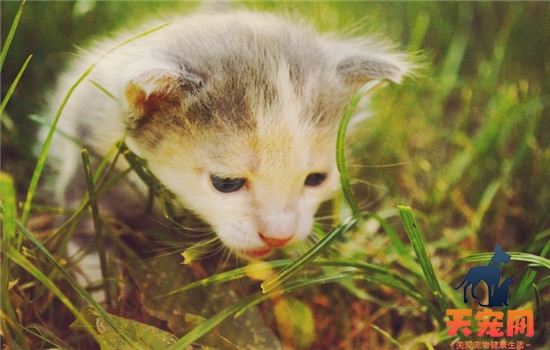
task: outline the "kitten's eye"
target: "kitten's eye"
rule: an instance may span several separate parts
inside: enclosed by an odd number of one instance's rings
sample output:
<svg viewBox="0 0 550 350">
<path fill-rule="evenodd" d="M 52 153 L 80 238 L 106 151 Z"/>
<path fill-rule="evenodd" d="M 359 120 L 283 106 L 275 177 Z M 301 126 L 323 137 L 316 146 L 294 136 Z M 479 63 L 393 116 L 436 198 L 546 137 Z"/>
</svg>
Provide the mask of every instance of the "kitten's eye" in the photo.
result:
<svg viewBox="0 0 550 350">
<path fill-rule="evenodd" d="M 310 173 L 306 178 L 304 184 L 307 186 L 313 187 L 321 185 L 326 179 L 328 175 L 326 174 L 328 173 Z"/>
<path fill-rule="evenodd" d="M 245 178 L 222 178 L 215 175 L 211 175 L 211 181 L 215 189 L 223 193 L 227 193 L 236 192 L 244 186 L 245 182 Z"/>
</svg>

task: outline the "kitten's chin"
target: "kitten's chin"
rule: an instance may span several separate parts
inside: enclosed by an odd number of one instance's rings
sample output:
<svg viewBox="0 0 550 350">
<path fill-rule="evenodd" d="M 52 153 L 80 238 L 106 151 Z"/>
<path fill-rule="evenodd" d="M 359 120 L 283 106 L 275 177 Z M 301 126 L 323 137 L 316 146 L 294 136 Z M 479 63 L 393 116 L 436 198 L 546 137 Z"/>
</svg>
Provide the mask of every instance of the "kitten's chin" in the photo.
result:
<svg viewBox="0 0 550 350">
<path fill-rule="evenodd" d="M 239 254 L 240 255 L 245 258 L 251 260 L 261 259 L 265 258 L 271 254 L 272 250 L 271 248 L 262 248 L 254 250 L 248 250 L 240 251 Z"/>
</svg>

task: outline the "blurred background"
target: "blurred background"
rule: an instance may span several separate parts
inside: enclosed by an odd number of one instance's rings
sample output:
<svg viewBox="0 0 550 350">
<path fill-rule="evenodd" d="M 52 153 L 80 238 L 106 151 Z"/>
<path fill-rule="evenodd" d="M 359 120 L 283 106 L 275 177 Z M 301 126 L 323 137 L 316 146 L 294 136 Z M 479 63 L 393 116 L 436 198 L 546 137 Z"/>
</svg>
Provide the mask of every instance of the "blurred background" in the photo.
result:
<svg viewBox="0 0 550 350">
<path fill-rule="evenodd" d="M 371 104 L 373 114 L 352 132 L 349 145 L 352 156 L 349 166 L 354 175 L 354 189 L 363 210 L 380 213 L 397 227 L 401 226 L 394 210 L 397 204 L 411 205 L 426 237 L 439 276 L 450 282 L 462 277 L 465 271 L 453 266 L 455 259 L 476 252 L 491 252 L 496 242 L 505 250 L 540 254 L 550 237 L 550 3 L 546 2 L 270 2 L 255 2 L 235 2 L 232 6 L 242 6 L 270 11 L 299 13 L 314 22 L 321 31 L 338 30 L 360 36 L 377 33 L 397 43 L 399 48 L 417 55 L 423 66 L 418 75 L 399 86 L 390 86 L 377 92 Z M 191 2 L 131 1 L 67 1 L 27 2 L 1 73 L 3 97 L 26 59 L 33 55 L 2 116 L 2 170 L 14 176 L 19 196 L 23 197 L 34 169 L 37 125 L 32 116 L 40 115 L 48 91 L 54 88 L 56 76 L 78 47 L 84 47 L 94 38 L 105 36 L 114 31 L 139 24 L 147 17 L 178 12 L 185 13 L 201 6 Z M 2 44 L 20 4 L 16 1 L 1 1 Z M 374 248 L 366 247 L 367 253 L 383 262 L 389 258 L 378 256 Z M 518 265 L 516 274 L 520 275 L 523 267 Z"/>
</svg>

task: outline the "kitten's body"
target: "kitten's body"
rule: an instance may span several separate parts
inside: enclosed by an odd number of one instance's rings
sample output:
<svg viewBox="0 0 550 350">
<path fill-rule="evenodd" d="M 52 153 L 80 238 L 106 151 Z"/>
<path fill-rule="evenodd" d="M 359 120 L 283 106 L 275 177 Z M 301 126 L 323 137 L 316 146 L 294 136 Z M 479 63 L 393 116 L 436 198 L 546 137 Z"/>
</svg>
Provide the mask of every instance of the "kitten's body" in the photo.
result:
<svg viewBox="0 0 550 350">
<path fill-rule="evenodd" d="M 128 43 L 107 54 L 73 93 L 61 116 L 58 128 L 80 140 L 84 146 L 103 156 L 121 136 L 126 135 L 126 142 L 132 151 L 147 161 L 148 168 L 176 195 L 179 202 L 210 224 L 225 245 L 236 252 L 249 257 L 263 256 L 273 248 L 304 239 L 311 231 L 314 215 L 319 205 L 334 193 L 340 183 L 335 161 L 336 130 L 341 116 L 350 98 L 362 84 L 372 79 L 387 79 L 397 82 L 410 70 L 404 55 L 389 52 L 381 45 L 358 39 L 343 40 L 316 34 L 310 29 L 270 15 L 243 11 L 226 14 L 197 15 L 172 19 L 170 25 Z M 57 135 L 51 149 L 58 162 L 57 196 L 67 205 L 74 206 L 85 190 L 82 179 L 79 147 Z M 49 113 L 54 114 L 71 85 L 101 56 L 117 45 L 137 35 L 139 31 L 101 42 L 79 58 L 62 77 Z M 127 221 L 139 219 L 143 215 L 144 203 L 127 189 L 119 187 L 116 194 L 107 194 L 101 203 L 103 209 Z M 236 179 L 242 182 L 228 191 L 217 189 L 212 182 L 227 186 L 227 179 Z M 129 180 L 145 194 L 146 188 L 134 174 Z"/>
</svg>

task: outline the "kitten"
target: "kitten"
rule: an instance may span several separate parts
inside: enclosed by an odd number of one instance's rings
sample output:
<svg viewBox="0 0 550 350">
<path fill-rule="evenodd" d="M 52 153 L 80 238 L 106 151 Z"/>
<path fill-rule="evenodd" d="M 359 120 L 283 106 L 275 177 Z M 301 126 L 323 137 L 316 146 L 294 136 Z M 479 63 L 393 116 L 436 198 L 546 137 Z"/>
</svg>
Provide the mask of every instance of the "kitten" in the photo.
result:
<svg viewBox="0 0 550 350">
<path fill-rule="evenodd" d="M 178 202 L 208 223 L 226 247 L 245 258 L 262 258 L 274 249 L 305 239 L 311 232 L 315 213 L 321 203 L 331 197 L 340 186 L 335 157 L 337 126 L 351 96 L 366 82 L 373 79 L 386 79 L 399 83 L 413 68 L 407 56 L 368 39 L 348 38 L 318 34 L 308 26 L 269 14 L 245 11 L 214 14 L 201 14 L 173 18 L 167 26 L 129 42 L 109 52 L 115 46 L 140 34 L 146 30 L 123 34 L 100 42 L 79 56 L 62 76 L 51 104 L 50 114 L 54 115 L 70 87 L 98 58 L 107 53 L 72 94 L 60 118 L 58 129 L 78 140 L 95 154 L 104 155 L 122 135 L 133 153 L 145 160 L 149 169 L 177 198 Z M 79 147 L 57 133 L 52 146 L 52 154 L 59 172 L 56 185 L 57 199 L 73 208 L 85 192 Z M 148 189 L 136 175 L 130 175 L 128 188 L 118 187 L 101 198 L 101 210 L 131 223 L 142 218 L 145 205 L 142 198 Z M 148 24 L 145 28 L 154 28 L 162 22 Z M 119 171 L 128 165 L 119 160 Z M 129 187 L 138 188 L 137 196 Z"/>
</svg>

